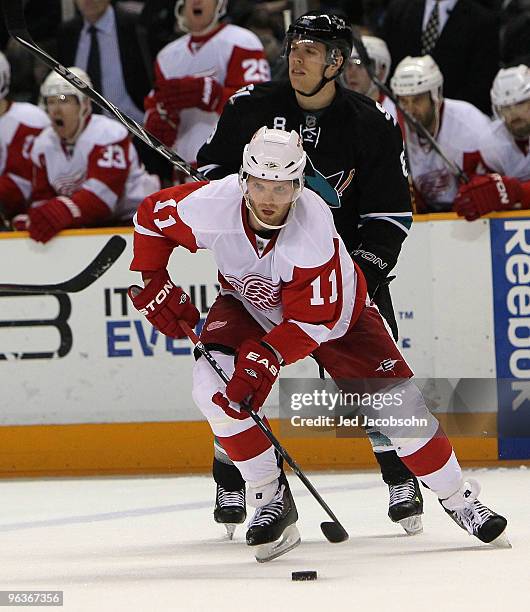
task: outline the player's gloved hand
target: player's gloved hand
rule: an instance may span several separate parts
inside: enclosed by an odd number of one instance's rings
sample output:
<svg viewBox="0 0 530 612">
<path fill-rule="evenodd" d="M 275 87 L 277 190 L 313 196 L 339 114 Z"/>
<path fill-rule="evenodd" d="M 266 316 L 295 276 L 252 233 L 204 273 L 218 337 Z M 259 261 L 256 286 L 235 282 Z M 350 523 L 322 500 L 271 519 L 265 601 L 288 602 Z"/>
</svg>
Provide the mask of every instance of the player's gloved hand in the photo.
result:
<svg viewBox="0 0 530 612">
<path fill-rule="evenodd" d="M 47 201 L 38 207 L 32 207 L 28 210 L 29 224 L 28 230 L 32 239 L 38 242 L 46 243 L 58 233 L 62 230 L 72 226 L 76 216 L 80 216 L 80 211 L 76 211 L 75 204 L 67 198 L 60 196 Z M 70 203 L 70 207 L 67 203 Z"/>
<path fill-rule="evenodd" d="M 170 118 L 162 104 L 159 104 L 147 110 L 144 120 L 144 125 L 146 129 L 168 147 L 172 147 L 177 137 L 178 127 L 180 121 L 179 116 L 175 114 Z"/>
<path fill-rule="evenodd" d="M 185 77 L 181 78 L 168 80 L 160 85 L 158 95 L 167 109 L 173 109 L 196 108 L 211 112 L 217 110 L 219 104 L 223 93 L 223 89 L 220 83 L 212 77 Z"/>
<path fill-rule="evenodd" d="M 279 374 L 280 364 L 277 357 L 273 351 L 262 343 L 252 340 L 245 340 L 237 350 L 234 374 L 226 387 L 226 397 L 237 404 L 249 398 L 250 408 L 256 411 L 262 406 L 270 392 Z"/>
<path fill-rule="evenodd" d="M 29 224 L 29 216 L 26 214 L 21 214 L 14 216 L 11 220 L 11 225 L 14 231 L 27 231 Z"/>
<path fill-rule="evenodd" d="M 508 210 L 521 207 L 522 189 L 520 182 L 516 179 L 495 174 L 478 175 L 473 177 L 470 182 L 461 186 L 454 202 L 453 208 L 459 216 L 463 216 L 470 222 L 485 214 L 495 211 Z"/>
<path fill-rule="evenodd" d="M 128 294 L 134 306 L 141 314 L 145 315 L 149 322 L 158 330 L 167 336 L 177 338 L 185 338 L 186 334 L 179 325 L 179 320 L 184 320 L 191 328 L 195 327 L 200 318 L 200 314 L 196 307 L 192 304 L 189 297 L 181 288 L 174 285 L 169 276 L 166 269 L 157 272 L 144 289 L 136 285 L 129 287 Z"/>
</svg>

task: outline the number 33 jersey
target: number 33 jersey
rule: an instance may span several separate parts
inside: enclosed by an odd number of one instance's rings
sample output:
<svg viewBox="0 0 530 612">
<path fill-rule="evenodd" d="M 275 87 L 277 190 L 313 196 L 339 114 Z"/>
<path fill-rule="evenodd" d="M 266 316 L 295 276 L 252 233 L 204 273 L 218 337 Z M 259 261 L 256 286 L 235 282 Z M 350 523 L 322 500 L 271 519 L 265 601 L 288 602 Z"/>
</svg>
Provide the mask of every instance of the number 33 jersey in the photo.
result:
<svg viewBox="0 0 530 612">
<path fill-rule="evenodd" d="M 64 145 L 51 126 L 47 128 L 36 138 L 32 151 L 32 160 L 34 167 L 32 201 L 33 205 L 38 205 L 42 202 L 58 196 L 65 196 L 86 210 L 105 211 L 105 216 L 117 220 L 130 220 L 140 203 L 147 195 L 161 188 L 158 177 L 148 174 L 139 162 L 137 153 L 125 127 L 116 121 L 101 115 L 92 115 L 74 145 Z"/>
<path fill-rule="evenodd" d="M 186 184 L 161 191 L 143 201 L 135 218 L 134 257 L 130 268 L 145 273 L 165 268 L 173 248 L 179 244 L 192 252 L 202 249 L 211 249 L 217 265 L 222 293 L 229 293 L 242 302 L 247 310 L 268 332 L 264 339 L 280 352 L 286 363 L 291 363 L 306 356 L 323 342 L 342 337 L 357 319 L 366 302 L 366 283 L 353 262 L 335 228 L 332 215 L 326 203 L 315 192 L 305 189 L 290 214 L 290 222 L 267 239 L 256 234 L 248 225 L 248 210 L 243 201 L 237 175 L 230 175 L 223 179 L 209 183 Z"/>
</svg>

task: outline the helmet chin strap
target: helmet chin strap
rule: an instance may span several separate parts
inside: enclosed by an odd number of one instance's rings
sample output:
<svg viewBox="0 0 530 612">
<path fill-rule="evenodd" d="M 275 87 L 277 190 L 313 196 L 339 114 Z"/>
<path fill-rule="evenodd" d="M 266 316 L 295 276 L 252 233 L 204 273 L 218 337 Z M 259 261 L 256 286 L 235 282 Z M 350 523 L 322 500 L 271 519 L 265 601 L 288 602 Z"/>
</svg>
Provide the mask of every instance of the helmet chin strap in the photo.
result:
<svg viewBox="0 0 530 612">
<path fill-rule="evenodd" d="M 320 92 L 322 88 L 330 82 L 334 80 L 335 80 L 336 76 L 331 78 L 328 78 L 324 76 L 323 75 L 318 85 L 312 90 L 308 93 L 306 93 L 300 90 L 296 89 L 294 90 L 302 96 L 307 97 L 311 97 L 315 95 Z"/>
<path fill-rule="evenodd" d="M 85 128 L 92 111 L 91 104 L 87 103 L 84 109 L 80 110 L 77 129 L 71 138 L 67 140 L 65 140 L 65 144 L 74 145 L 81 134 Z"/>
<path fill-rule="evenodd" d="M 278 225 L 271 225 L 266 223 L 259 218 L 254 211 L 252 207 L 252 203 L 249 195 L 245 193 L 244 197 L 245 203 L 256 222 L 264 228 L 270 230 L 275 230 L 280 229 L 286 226 L 290 221 L 292 217 L 296 203 L 296 199 L 292 202 L 288 213 L 286 217 L 285 223 Z"/>
<path fill-rule="evenodd" d="M 300 90 L 296 89 L 294 90 L 299 94 L 304 97 L 311 97 L 315 95 L 320 92 L 323 87 L 329 83 L 337 79 L 341 73 L 341 71 L 337 72 L 334 76 L 328 78 L 328 77 L 323 76 L 328 67 L 336 65 L 336 61 L 333 63 L 327 63 L 322 73 L 322 77 L 320 81 L 316 87 L 308 93 L 306 93 Z"/>
</svg>

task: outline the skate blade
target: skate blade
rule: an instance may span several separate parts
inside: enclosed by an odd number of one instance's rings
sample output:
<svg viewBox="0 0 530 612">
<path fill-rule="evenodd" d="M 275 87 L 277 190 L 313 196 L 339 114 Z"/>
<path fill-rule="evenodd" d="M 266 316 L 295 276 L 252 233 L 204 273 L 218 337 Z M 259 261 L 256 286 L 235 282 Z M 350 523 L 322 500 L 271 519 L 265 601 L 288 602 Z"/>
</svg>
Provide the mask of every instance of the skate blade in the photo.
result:
<svg viewBox="0 0 530 612">
<path fill-rule="evenodd" d="M 301 540 L 299 532 L 295 524 L 286 527 L 280 539 L 274 542 L 259 545 L 255 553 L 256 562 L 262 563 L 270 561 L 288 552 L 293 549 L 301 543 Z"/>
<path fill-rule="evenodd" d="M 233 540 L 234 535 L 237 525 L 236 523 L 223 523 L 225 527 L 227 534 L 226 534 L 229 540 Z"/>
<path fill-rule="evenodd" d="M 421 515 L 416 515 L 409 517 L 405 518 L 398 521 L 408 535 L 417 535 L 423 532 L 422 517 Z"/>
<path fill-rule="evenodd" d="M 493 541 L 489 542 L 489 544 L 496 548 L 511 549 L 512 547 L 511 543 L 508 538 L 505 530 L 495 539 Z"/>
</svg>

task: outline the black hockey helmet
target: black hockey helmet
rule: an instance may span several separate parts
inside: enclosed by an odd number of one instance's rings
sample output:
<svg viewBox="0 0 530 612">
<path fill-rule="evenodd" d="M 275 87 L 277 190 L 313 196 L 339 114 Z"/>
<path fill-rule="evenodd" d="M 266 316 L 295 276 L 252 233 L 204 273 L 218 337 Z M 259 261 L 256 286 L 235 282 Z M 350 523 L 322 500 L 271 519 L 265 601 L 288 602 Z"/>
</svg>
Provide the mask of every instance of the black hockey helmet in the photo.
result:
<svg viewBox="0 0 530 612">
<path fill-rule="evenodd" d="M 313 11 L 299 17 L 288 29 L 286 36 L 283 55 L 285 58 L 289 55 L 292 41 L 304 39 L 322 43 L 326 46 L 327 52 L 326 62 L 329 66 L 334 64 L 337 58 L 337 50 L 341 53 L 344 60 L 338 74 L 344 69 L 352 51 L 353 45 L 353 34 L 351 26 L 347 24 L 345 20 L 337 15 Z"/>
</svg>

